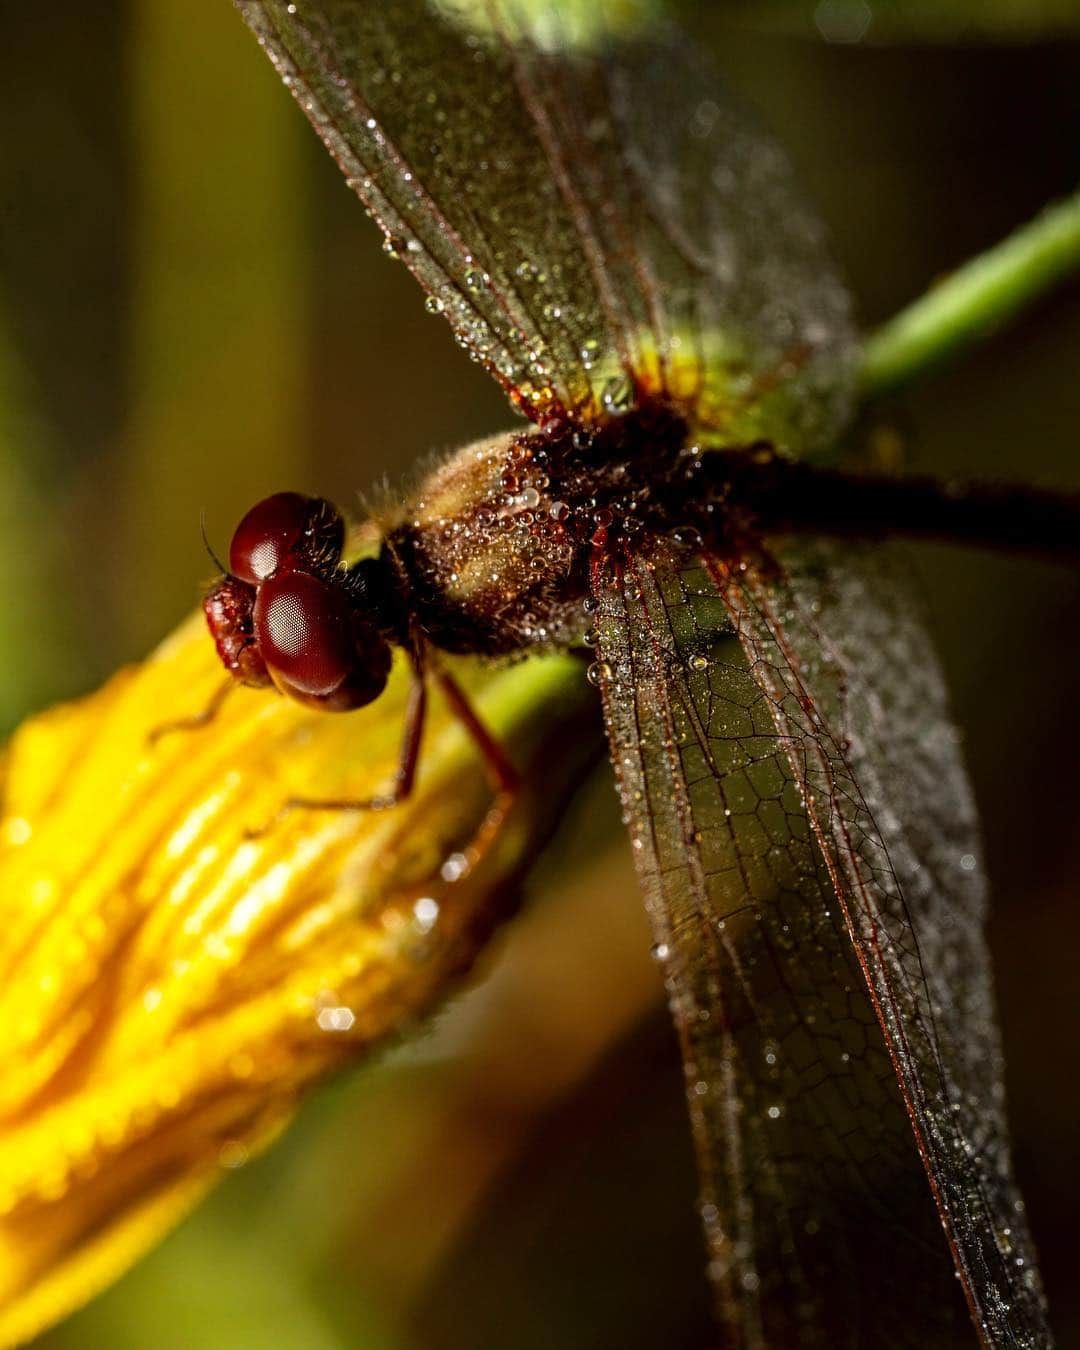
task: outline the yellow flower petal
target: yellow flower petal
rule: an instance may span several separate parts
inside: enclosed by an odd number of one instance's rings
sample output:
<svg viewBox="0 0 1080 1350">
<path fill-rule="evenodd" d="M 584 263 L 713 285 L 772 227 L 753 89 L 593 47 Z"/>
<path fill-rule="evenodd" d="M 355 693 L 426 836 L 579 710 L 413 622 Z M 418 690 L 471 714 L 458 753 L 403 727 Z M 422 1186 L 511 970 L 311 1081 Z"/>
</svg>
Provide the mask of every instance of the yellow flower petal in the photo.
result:
<svg viewBox="0 0 1080 1350">
<path fill-rule="evenodd" d="M 237 690 L 210 725 L 150 739 L 153 729 L 203 710 L 224 679 L 201 622 L 193 619 L 146 662 L 80 703 L 52 710 L 23 726 L 9 747 L 0 831 L 0 1019 L 6 1042 L 0 1073 L 0 1345 L 17 1344 L 71 1310 L 116 1276 L 184 1214 L 221 1172 L 260 1148 L 286 1123 L 304 1086 L 420 1015 L 472 961 L 598 744 L 599 728 L 579 661 L 553 655 L 496 671 L 464 662 L 455 669 L 481 716 L 525 773 L 523 790 L 498 831 L 491 827 L 492 791 L 475 747 L 434 691 L 416 790 L 406 803 L 384 813 L 280 811 L 290 795 L 361 798 L 387 790 L 396 765 L 409 672 L 399 662 L 385 695 L 369 708 L 342 716 L 311 712 L 263 691 Z"/>
</svg>

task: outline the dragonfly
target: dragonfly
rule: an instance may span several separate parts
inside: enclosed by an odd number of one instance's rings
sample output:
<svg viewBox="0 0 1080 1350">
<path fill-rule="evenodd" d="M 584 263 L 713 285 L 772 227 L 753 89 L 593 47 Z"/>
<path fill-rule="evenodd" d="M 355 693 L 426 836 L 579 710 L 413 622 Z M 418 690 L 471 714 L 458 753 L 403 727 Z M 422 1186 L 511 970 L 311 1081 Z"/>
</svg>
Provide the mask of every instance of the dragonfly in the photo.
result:
<svg viewBox="0 0 1080 1350">
<path fill-rule="evenodd" d="M 849 296 L 782 150 L 733 106 L 693 43 L 629 5 L 538 7 L 453 0 L 237 0 L 240 11 L 384 236 L 384 249 L 409 267 L 461 346 L 501 384 L 521 422 L 448 458 L 385 520 L 378 555 L 343 563 L 344 520 L 328 501 L 282 492 L 252 508 L 233 535 L 228 568 L 204 602 L 218 654 L 234 679 L 337 713 L 374 701 L 385 684 L 394 647 L 406 651 L 415 679 L 397 778 L 382 797 L 362 802 L 297 799 L 289 808 L 390 809 L 410 791 L 419 761 L 427 685 L 436 680 L 481 748 L 499 794 L 512 801 L 516 774 L 439 662 L 441 651 L 510 658 L 555 645 L 589 648 L 618 789 L 683 1060 L 710 1280 L 725 1346 L 1048 1346 L 1051 1342 L 1035 1255 L 1009 1156 L 977 822 L 939 667 L 901 561 L 878 540 L 881 486 L 829 466 L 852 413 L 859 344 Z"/>
</svg>

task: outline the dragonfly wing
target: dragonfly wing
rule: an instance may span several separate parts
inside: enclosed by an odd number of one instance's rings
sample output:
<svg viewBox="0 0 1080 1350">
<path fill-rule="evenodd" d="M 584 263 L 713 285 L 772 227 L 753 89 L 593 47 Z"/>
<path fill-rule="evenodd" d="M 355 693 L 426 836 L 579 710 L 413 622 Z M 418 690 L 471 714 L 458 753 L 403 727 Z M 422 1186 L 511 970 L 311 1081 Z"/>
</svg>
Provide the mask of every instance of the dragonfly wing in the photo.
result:
<svg viewBox="0 0 1080 1350">
<path fill-rule="evenodd" d="M 397 254 L 412 269 L 465 348 L 501 381 L 519 407 L 535 419 L 561 409 L 589 419 L 651 385 L 679 397 L 699 421 L 741 433 L 778 431 L 791 444 L 821 440 L 835 427 L 846 409 L 853 345 L 847 298 L 826 255 L 819 225 L 797 197 L 783 153 L 732 111 L 701 59 L 672 32 L 626 19 L 636 6 L 597 0 L 582 23 L 564 22 L 544 6 L 438 0 L 238 0 L 240 9 Z"/>
<path fill-rule="evenodd" d="M 1041 1286 L 1021 1199 L 1013 1179 L 1004 1111 L 1003 1067 L 984 926 L 986 902 L 975 811 L 937 662 L 911 595 L 885 550 L 818 544 L 788 558 L 784 585 L 770 585 L 760 568 L 713 569 L 758 683 L 770 698 L 867 979 L 960 1277 L 977 1326 L 991 1345 L 1049 1346 Z"/>
<path fill-rule="evenodd" d="M 943 1346 L 963 1337 L 965 1292 L 987 1345 L 1049 1345 L 1034 1261 L 1008 1159 L 972 808 L 935 661 L 915 616 L 890 578 L 860 555 L 816 549 L 769 576 L 708 565 L 687 571 L 665 552 L 596 579 L 600 678 L 613 758 L 681 1042 L 702 1183 L 702 1211 L 720 1312 L 735 1345 Z"/>
<path fill-rule="evenodd" d="M 547 43 L 525 40 L 515 50 L 519 80 L 595 276 L 598 291 L 623 338 L 638 380 L 691 408 L 691 420 L 740 441 L 763 435 L 796 449 L 828 442 L 848 413 L 855 343 L 848 296 L 828 251 L 821 223 L 800 196 L 789 161 L 779 145 L 724 93 L 710 64 L 676 28 L 660 24 L 618 39 L 610 34 L 589 54 L 574 50 L 569 36 L 550 21 L 543 30 Z"/>
</svg>

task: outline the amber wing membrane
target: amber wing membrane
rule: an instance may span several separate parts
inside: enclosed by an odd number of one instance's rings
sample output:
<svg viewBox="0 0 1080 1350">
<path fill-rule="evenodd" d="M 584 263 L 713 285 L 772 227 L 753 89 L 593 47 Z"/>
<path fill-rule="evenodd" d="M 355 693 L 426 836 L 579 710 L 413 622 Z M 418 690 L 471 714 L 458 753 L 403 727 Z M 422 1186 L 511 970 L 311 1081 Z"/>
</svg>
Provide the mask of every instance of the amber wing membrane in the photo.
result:
<svg viewBox="0 0 1080 1350">
<path fill-rule="evenodd" d="M 781 150 L 729 107 L 708 68 L 676 33 L 626 18 L 636 6 L 597 0 L 585 29 L 560 20 L 558 7 L 440 0 L 238 0 L 240 9 L 397 254 L 429 292 L 428 306 L 448 318 L 460 343 L 497 377 L 520 408 L 535 419 L 560 410 L 588 419 L 624 405 L 643 386 L 681 399 L 695 420 L 732 432 L 771 434 L 799 449 L 826 441 L 846 410 L 853 345 L 847 299 L 827 256 L 818 222 L 800 201 Z"/>
<path fill-rule="evenodd" d="M 1007 1155 L 1000 1056 L 982 926 L 984 895 L 974 814 L 938 669 L 914 608 L 883 559 L 820 545 L 773 566 L 681 568 L 666 552 L 596 574 L 599 662 L 612 754 L 685 1060 L 712 1277 L 730 1345 L 941 1346 L 965 1343 L 970 1312 L 983 1343 L 996 1347 L 1050 1344 L 1031 1243 Z"/>
</svg>

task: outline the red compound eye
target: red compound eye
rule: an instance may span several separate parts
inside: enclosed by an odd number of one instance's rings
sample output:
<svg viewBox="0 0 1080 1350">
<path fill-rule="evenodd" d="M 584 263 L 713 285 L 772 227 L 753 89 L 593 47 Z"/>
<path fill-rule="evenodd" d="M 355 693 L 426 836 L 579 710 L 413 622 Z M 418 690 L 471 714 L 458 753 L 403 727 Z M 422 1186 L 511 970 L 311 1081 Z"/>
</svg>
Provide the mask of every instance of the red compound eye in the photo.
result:
<svg viewBox="0 0 1080 1350">
<path fill-rule="evenodd" d="M 334 711 L 345 711 L 371 702 L 384 688 L 391 662 L 389 645 L 374 627 L 355 614 L 348 596 L 339 586 L 303 572 L 281 572 L 262 584 L 254 606 L 254 627 L 261 652 L 279 689 L 300 701 Z"/>
<path fill-rule="evenodd" d="M 310 694 L 324 695 L 333 691 L 346 679 L 354 663 L 353 616 L 346 596 L 335 586 L 305 572 L 281 572 L 259 587 L 254 613 L 255 629 L 264 660 L 294 688 Z"/>
<path fill-rule="evenodd" d="M 231 540 L 229 560 L 232 575 L 257 586 L 282 569 L 297 568 L 317 570 L 334 566 L 340 558 L 344 541 L 344 522 L 335 507 L 324 499 L 286 491 L 266 498 L 250 510 L 240 522 Z"/>
</svg>

